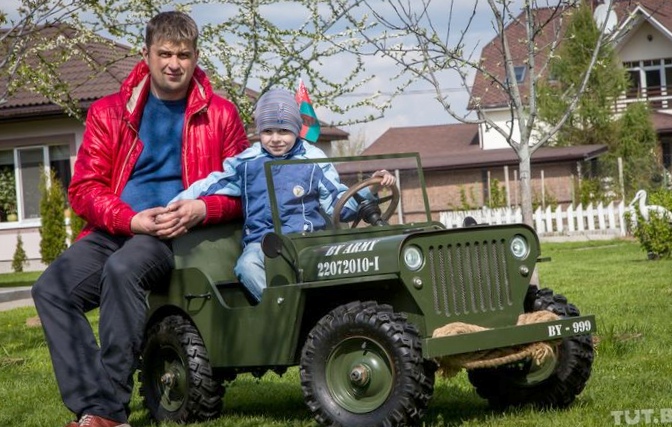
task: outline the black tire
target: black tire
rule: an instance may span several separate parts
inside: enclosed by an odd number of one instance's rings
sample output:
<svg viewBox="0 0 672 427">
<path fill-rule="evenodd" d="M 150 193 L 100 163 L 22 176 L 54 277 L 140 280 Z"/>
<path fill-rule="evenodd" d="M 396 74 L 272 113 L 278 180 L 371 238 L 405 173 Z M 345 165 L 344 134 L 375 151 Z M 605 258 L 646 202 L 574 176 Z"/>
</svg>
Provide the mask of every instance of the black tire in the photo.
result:
<svg viewBox="0 0 672 427">
<path fill-rule="evenodd" d="M 355 302 L 336 308 L 322 318 L 310 332 L 303 348 L 300 365 L 300 379 L 306 403 L 320 424 L 331 426 L 358 427 L 392 427 L 416 424 L 423 416 L 433 393 L 436 365 L 422 358 L 421 342 L 417 328 L 408 322 L 404 315 L 393 312 L 390 306 L 377 304 L 373 302 Z"/>
<path fill-rule="evenodd" d="M 489 401 L 490 406 L 501 409 L 510 406 L 520 406 L 529 404 L 539 408 L 562 408 L 571 404 L 584 388 L 590 376 L 594 353 L 591 335 L 581 335 L 563 339 L 553 347 L 555 357 L 538 367 L 534 366 L 529 360 L 496 368 L 475 369 L 468 371 L 469 380 L 475 387 L 478 394 Z M 568 303 L 563 295 L 554 295 L 550 289 L 540 289 L 532 288 L 527 297 L 525 304 L 526 312 L 548 310 L 562 317 L 572 317 L 579 316 L 579 310 L 573 305 Z"/>
<path fill-rule="evenodd" d="M 196 328 L 190 321 L 179 315 L 172 315 L 163 319 L 148 329 L 141 357 L 140 392 L 151 416 L 158 421 L 172 421 L 182 423 L 206 420 L 220 416 L 222 409 L 223 385 L 215 379 L 203 341 Z"/>
</svg>

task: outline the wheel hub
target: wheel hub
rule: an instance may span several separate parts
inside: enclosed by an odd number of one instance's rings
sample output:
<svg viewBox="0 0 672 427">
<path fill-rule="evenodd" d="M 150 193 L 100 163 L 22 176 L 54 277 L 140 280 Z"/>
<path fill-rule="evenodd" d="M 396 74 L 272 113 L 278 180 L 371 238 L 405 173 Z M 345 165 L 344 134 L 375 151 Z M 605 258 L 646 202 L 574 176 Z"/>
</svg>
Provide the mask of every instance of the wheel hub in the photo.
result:
<svg viewBox="0 0 672 427">
<path fill-rule="evenodd" d="M 177 359 L 172 361 L 164 361 L 163 369 L 158 381 L 159 392 L 161 396 L 160 400 L 162 407 L 170 411 L 178 410 L 184 402 L 187 392 L 185 381 L 184 368 Z"/>
<path fill-rule="evenodd" d="M 329 390 L 335 401 L 343 408 L 353 413 L 361 414 L 376 410 L 385 402 L 392 392 L 395 374 L 391 362 L 391 357 L 379 343 L 366 337 L 356 336 L 342 341 L 329 356 L 326 361 L 326 379 Z"/>
<path fill-rule="evenodd" d="M 353 386 L 358 387 L 364 387 L 369 384 L 371 372 L 370 368 L 368 366 L 359 364 L 361 365 L 354 366 L 349 375 L 350 379 Z"/>
<path fill-rule="evenodd" d="M 166 372 L 161 376 L 160 380 L 163 386 L 167 388 L 173 388 L 175 385 L 177 380 L 176 375 L 174 372 Z"/>
<path fill-rule="evenodd" d="M 552 354 L 545 358 L 540 365 L 532 364 L 528 373 L 526 376 L 525 381 L 528 385 L 533 385 L 541 382 L 545 380 L 555 371 L 558 361 L 558 348 L 553 348 Z"/>
</svg>

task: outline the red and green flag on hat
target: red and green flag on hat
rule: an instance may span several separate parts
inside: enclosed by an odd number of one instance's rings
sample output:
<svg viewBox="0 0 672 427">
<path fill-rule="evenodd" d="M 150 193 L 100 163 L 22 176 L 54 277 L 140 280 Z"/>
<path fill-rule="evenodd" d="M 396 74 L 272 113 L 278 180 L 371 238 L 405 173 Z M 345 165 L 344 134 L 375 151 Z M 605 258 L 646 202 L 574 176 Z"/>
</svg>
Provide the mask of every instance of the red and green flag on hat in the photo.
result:
<svg viewBox="0 0 672 427">
<path fill-rule="evenodd" d="M 299 86 L 296 93 L 295 98 L 299 106 L 303 124 L 299 136 L 304 139 L 312 143 L 316 143 L 320 134 L 320 125 L 310 99 L 306 88 L 302 80 L 299 80 Z"/>
</svg>

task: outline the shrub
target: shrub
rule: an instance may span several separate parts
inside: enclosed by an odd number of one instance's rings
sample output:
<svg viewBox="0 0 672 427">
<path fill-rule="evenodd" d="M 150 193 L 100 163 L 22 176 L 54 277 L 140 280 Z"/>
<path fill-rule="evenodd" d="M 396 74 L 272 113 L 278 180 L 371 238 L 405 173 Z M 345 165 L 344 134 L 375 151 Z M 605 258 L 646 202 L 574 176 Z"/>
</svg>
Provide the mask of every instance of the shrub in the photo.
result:
<svg viewBox="0 0 672 427">
<path fill-rule="evenodd" d="M 462 205 L 459 207 L 463 210 L 469 210 L 474 209 L 474 204 L 469 202 L 469 196 L 471 196 L 471 200 L 474 201 L 473 190 L 472 188 L 469 194 L 467 194 L 467 190 L 462 186 L 460 186 L 460 204 Z"/>
<path fill-rule="evenodd" d="M 49 169 L 41 176 L 40 189 L 41 194 L 40 207 L 41 227 L 39 231 L 41 236 L 40 247 L 40 252 L 42 263 L 49 264 L 54 260 L 67 248 L 67 232 L 65 222 L 65 196 L 63 188 L 60 182 L 57 178 L 53 170 Z"/>
<path fill-rule="evenodd" d="M 27 256 L 23 246 L 22 236 L 18 233 L 17 238 L 16 247 L 14 252 L 11 266 L 13 271 L 17 273 L 23 272 L 24 265 L 27 263 Z"/>
<path fill-rule="evenodd" d="M 543 201 L 541 196 L 535 191 L 533 192 L 532 197 L 532 206 L 533 212 L 540 208 L 544 209 L 550 206 L 554 211 L 558 206 L 558 202 L 556 197 L 549 191 L 544 187 Z"/>
<path fill-rule="evenodd" d="M 86 221 L 71 210 L 70 219 L 71 240 L 70 238 L 71 243 L 75 241 L 77 237 L 86 224 Z"/>
<path fill-rule="evenodd" d="M 668 215 L 662 215 L 652 212 L 649 215 L 649 220 L 645 221 L 640 212 L 636 208 L 636 225 L 634 229 L 634 235 L 638 240 L 641 246 L 647 253 L 650 259 L 668 258 L 672 258 L 672 216 Z M 661 190 L 650 193 L 648 204 L 662 206 L 672 213 L 672 192 Z"/>
<path fill-rule="evenodd" d="M 489 208 L 495 208 L 506 207 L 507 203 L 506 194 L 506 190 L 503 185 L 500 185 L 500 181 L 497 179 L 492 179 L 490 185 L 490 192 L 487 204 Z"/>
</svg>

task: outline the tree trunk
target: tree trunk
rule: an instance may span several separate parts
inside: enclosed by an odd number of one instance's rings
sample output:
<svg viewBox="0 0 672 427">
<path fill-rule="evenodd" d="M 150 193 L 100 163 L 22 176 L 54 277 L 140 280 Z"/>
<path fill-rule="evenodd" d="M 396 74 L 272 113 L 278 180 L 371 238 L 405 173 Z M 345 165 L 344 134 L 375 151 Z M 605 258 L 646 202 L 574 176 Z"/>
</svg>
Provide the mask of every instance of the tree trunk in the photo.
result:
<svg viewBox="0 0 672 427">
<path fill-rule="evenodd" d="M 521 197 L 521 205 L 523 222 L 529 226 L 533 226 L 532 192 L 531 187 L 532 172 L 531 169 L 531 158 L 530 149 L 528 144 L 521 144 L 518 150 L 519 162 L 520 183 L 519 185 Z"/>
</svg>

